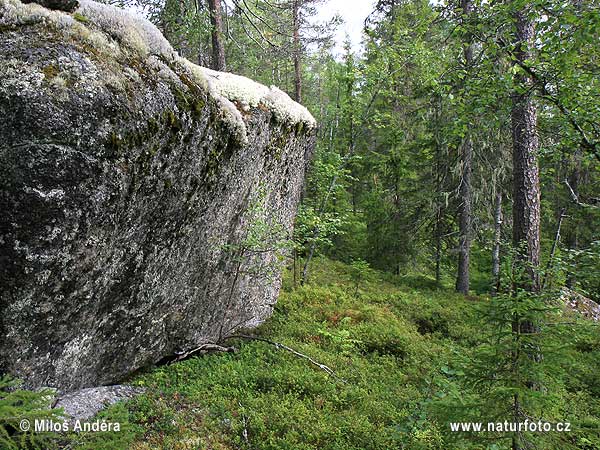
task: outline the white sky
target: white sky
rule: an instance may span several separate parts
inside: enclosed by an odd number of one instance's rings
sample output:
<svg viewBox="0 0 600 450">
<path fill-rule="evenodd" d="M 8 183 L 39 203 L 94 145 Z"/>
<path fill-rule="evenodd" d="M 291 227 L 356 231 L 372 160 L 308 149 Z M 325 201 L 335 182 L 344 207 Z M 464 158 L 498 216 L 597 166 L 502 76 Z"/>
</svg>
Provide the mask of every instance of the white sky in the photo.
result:
<svg viewBox="0 0 600 450">
<path fill-rule="evenodd" d="M 340 26 L 336 35 L 337 46 L 336 51 L 341 52 L 343 48 L 343 43 L 347 34 L 349 35 L 355 50 L 359 50 L 361 41 L 361 34 L 365 18 L 370 14 L 374 6 L 375 0 L 329 0 L 319 7 L 319 12 L 317 20 L 327 20 L 338 12 L 344 20 L 344 24 Z"/>
</svg>

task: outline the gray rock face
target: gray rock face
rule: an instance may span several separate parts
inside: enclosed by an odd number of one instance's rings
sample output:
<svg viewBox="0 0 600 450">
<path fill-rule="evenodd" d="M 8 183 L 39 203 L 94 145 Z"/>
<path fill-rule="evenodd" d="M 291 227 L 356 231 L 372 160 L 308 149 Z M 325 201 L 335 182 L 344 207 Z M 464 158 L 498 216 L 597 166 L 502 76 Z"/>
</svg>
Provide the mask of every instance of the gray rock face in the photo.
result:
<svg viewBox="0 0 600 450">
<path fill-rule="evenodd" d="M 24 379 L 27 387 L 50 386 L 66 391 L 117 382 L 135 370 L 206 342 L 216 342 L 240 328 L 254 327 L 270 316 L 280 288 L 279 246 L 291 229 L 314 139 L 312 116 L 279 92 L 246 81 L 238 93 L 235 83 L 220 85 L 203 76 L 203 70 L 176 56 L 154 27 L 108 7 L 84 1 L 74 16 L 13 0 L 0 0 L 0 279 L 0 370 Z"/>
</svg>

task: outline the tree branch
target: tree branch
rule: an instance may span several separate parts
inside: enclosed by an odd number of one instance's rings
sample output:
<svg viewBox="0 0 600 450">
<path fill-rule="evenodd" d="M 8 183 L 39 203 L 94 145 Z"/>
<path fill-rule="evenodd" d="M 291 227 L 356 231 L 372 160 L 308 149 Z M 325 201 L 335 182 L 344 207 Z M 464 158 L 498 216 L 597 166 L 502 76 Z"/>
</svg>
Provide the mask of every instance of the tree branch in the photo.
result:
<svg viewBox="0 0 600 450">
<path fill-rule="evenodd" d="M 572 199 L 578 206 L 586 208 L 595 208 L 595 209 L 599 208 L 598 206 L 585 203 L 584 203 L 580 201 L 578 196 L 570 185 L 567 179 L 565 179 L 564 182 L 565 184 L 569 190 Z"/>
</svg>

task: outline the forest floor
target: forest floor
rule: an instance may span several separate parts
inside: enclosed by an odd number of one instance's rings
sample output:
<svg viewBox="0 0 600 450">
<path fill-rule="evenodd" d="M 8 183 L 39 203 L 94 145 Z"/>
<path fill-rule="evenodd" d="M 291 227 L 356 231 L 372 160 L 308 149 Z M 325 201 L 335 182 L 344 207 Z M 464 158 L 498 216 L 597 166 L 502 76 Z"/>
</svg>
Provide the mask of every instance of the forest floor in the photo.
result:
<svg viewBox="0 0 600 450">
<path fill-rule="evenodd" d="M 399 449 L 506 448 L 507 441 L 497 434 L 481 441 L 468 433 L 450 433 L 449 422 L 467 420 L 458 409 L 448 408 L 448 398 L 460 399 L 464 389 L 462 366 L 482 340 L 482 324 L 478 317 L 478 308 L 489 300 L 485 297 L 465 297 L 435 286 L 434 281 L 424 276 L 397 277 L 373 271 L 358 277 L 351 266 L 323 258 L 315 262 L 310 285 L 293 288 L 290 274 L 286 275 L 282 292 L 273 317 L 252 334 L 283 344 L 334 370 L 334 377 L 306 359 L 264 341 L 233 340 L 227 343 L 239 349 L 236 353 L 214 353 L 155 368 L 137 376 L 132 384 L 146 387 L 147 393 L 130 402 L 110 408 L 100 416 L 127 423 L 119 437 L 98 434 L 79 437 L 81 448 L 190 449 Z M 599 357 L 600 348 L 594 347 L 580 350 L 580 381 L 576 390 L 585 420 L 598 430 L 598 375 L 590 361 Z M 594 433 L 584 433 L 575 439 L 592 442 Z"/>
</svg>

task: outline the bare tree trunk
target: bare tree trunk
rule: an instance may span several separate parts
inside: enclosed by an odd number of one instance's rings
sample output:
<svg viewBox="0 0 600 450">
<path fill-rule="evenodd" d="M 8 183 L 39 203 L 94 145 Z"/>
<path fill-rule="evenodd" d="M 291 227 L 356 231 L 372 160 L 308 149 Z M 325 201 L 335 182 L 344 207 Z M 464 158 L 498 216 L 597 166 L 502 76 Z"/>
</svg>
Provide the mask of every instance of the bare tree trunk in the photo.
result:
<svg viewBox="0 0 600 450">
<path fill-rule="evenodd" d="M 310 247 L 309 252 L 305 261 L 304 267 L 303 268 L 301 280 L 300 285 L 304 286 L 308 280 L 308 277 L 309 267 L 315 252 L 316 246 L 316 242 L 312 242 Z M 314 234 L 315 241 L 319 234 L 318 230 L 316 230 Z"/>
<path fill-rule="evenodd" d="M 435 177 L 436 181 L 435 204 L 436 221 L 434 231 L 435 253 L 435 279 L 438 286 L 441 284 L 441 270 L 442 248 L 442 241 L 443 227 L 442 223 L 443 217 L 443 205 L 440 199 L 442 192 L 442 145 L 440 129 L 440 125 L 442 112 L 441 101 L 438 96 L 436 103 L 435 114 L 435 144 L 436 152 Z"/>
<path fill-rule="evenodd" d="M 469 269 L 471 238 L 471 219 L 472 211 L 471 184 L 472 162 L 472 141 L 468 136 L 463 143 L 461 155 L 462 175 L 460 187 L 459 222 L 459 242 L 458 263 L 456 285 L 456 291 L 466 295 L 469 291 Z"/>
<path fill-rule="evenodd" d="M 469 291 L 469 269 L 471 238 L 472 208 L 472 189 L 471 185 L 473 144 L 471 136 L 467 134 L 461 147 L 461 161 L 462 173 L 459 191 L 460 196 L 459 211 L 459 242 L 458 263 L 456 285 L 456 291 L 467 295 Z M 469 35 L 463 44 L 463 51 L 465 68 L 467 73 L 470 71 L 473 65 L 473 46 Z M 461 0 L 461 6 L 464 16 L 467 17 L 473 13 L 473 5 L 472 0 Z"/>
<path fill-rule="evenodd" d="M 517 295 L 517 287 L 534 293 L 540 291 L 540 283 L 538 271 L 540 256 L 540 194 L 538 156 L 539 142 L 537 132 L 537 110 L 531 94 L 533 81 L 528 74 L 518 73 L 515 77 L 516 88 L 512 95 L 511 125 L 512 129 L 513 163 L 513 245 L 516 251 L 514 265 L 515 273 L 513 290 L 516 302 L 521 301 Z M 514 18 L 516 30 L 515 64 L 520 65 L 531 59 L 535 40 L 535 20 L 531 18 L 526 3 L 524 8 L 515 13 Z M 538 347 L 520 344 L 521 336 L 538 332 L 539 326 L 531 320 L 524 318 L 516 311 L 512 319 L 512 331 L 516 344 L 513 365 L 518 368 L 519 352 L 526 351 L 528 357 L 535 361 L 540 361 L 543 357 Z M 512 449 L 519 450 L 527 448 L 527 444 L 523 442 L 520 435 L 514 435 Z M 517 394 L 515 394 L 515 421 L 519 421 L 523 418 Z M 532 382 L 527 380 L 527 385 L 532 389 L 539 388 Z"/>
<path fill-rule="evenodd" d="M 515 76 L 522 88 L 512 94 L 512 111 L 511 115 L 512 129 L 513 157 L 513 244 L 517 252 L 518 265 L 526 273 L 526 279 L 518 282 L 522 288 L 535 292 L 539 291 L 540 287 L 538 270 L 540 255 L 540 194 L 538 156 L 539 142 L 537 132 L 537 111 L 530 92 L 533 81 L 527 74 L 521 73 Z M 515 53 L 517 59 L 516 64 L 525 64 L 532 55 L 531 49 L 534 45 L 535 33 L 535 22 L 528 18 L 528 10 L 521 10 L 515 14 L 517 46 Z"/>
<path fill-rule="evenodd" d="M 301 62 L 300 24 L 300 0 L 293 0 L 293 46 L 294 78 L 295 89 L 294 94 L 294 98 L 298 103 L 302 103 L 302 85 Z"/>
<path fill-rule="evenodd" d="M 438 204 L 438 209 L 436 213 L 435 238 L 435 277 L 436 285 L 440 286 L 441 282 L 441 264 L 442 242 L 441 217 L 442 215 L 441 208 Z"/>
<path fill-rule="evenodd" d="M 225 52 L 223 40 L 223 30 L 222 15 L 221 0 L 208 0 L 209 9 L 212 28 L 211 32 L 212 44 L 212 69 L 219 71 L 227 71 L 225 56 Z"/>
<path fill-rule="evenodd" d="M 491 293 L 494 297 L 499 292 L 500 286 L 500 260 L 501 236 L 503 220 L 502 211 L 502 200 L 503 196 L 501 191 L 498 191 L 495 198 L 494 223 L 494 241 L 492 253 L 492 280 L 493 284 Z"/>
<path fill-rule="evenodd" d="M 295 289 L 297 286 L 297 250 L 294 246 L 293 253 L 293 288 Z"/>
<path fill-rule="evenodd" d="M 570 250 L 574 250 L 578 248 L 578 225 L 576 217 L 577 213 L 576 212 L 568 223 L 569 223 L 567 230 L 565 242 L 566 247 Z M 570 174 L 568 180 L 569 185 L 576 197 L 578 197 L 579 185 L 581 176 L 580 165 L 580 152 L 575 152 L 575 166 L 573 170 Z M 570 270 L 567 274 L 565 283 L 568 288 L 572 290 L 575 285 L 576 279 L 574 270 Z"/>
<path fill-rule="evenodd" d="M 565 216 L 565 209 L 563 208 L 560 212 L 559 218 L 558 219 L 556 231 L 549 258 L 541 285 L 541 289 L 544 289 L 547 285 L 547 281 L 552 278 L 549 275 L 549 274 L 553 267 L 554 258 L 558 244 L 560 240 L 561 234 L 561 228 L 563 220 Z"/>
</svg>

